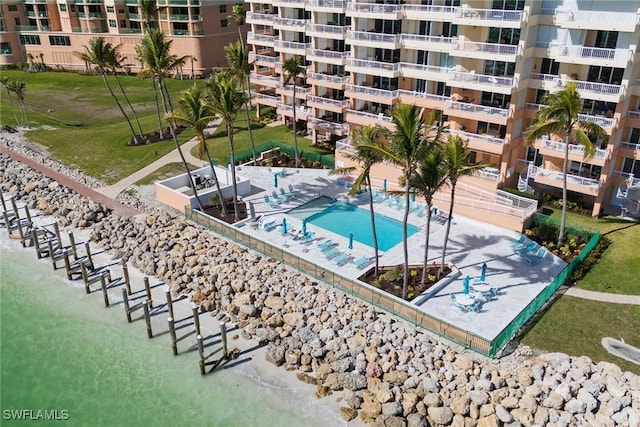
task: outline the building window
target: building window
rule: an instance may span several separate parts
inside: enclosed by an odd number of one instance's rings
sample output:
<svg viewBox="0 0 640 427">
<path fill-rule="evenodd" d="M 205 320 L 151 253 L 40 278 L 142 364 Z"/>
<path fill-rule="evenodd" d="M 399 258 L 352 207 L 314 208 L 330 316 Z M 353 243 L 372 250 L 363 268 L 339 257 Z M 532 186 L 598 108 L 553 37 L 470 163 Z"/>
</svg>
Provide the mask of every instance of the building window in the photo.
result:
<svg viewBox="0 0 640 427">
<path fill-rule="evenodd" d="M 110 19 L 109 22 L 109 27 L 112 28 L 117 28 L 117 25 L 116 20 Z"/>
<path fill-rule="evenodd" d="M 20 35 L 20 40 L 21 44 L 26 45 L 40 45 L 41 43 L 39 35 L 23 34 Z"/>
<path fill-rule="evenodd" d="M 51 46 L 71 46 L 70 39 L 68 36 L 49 36 L 49 41 Z"/>
<path fill-rule="evenodd" d="M 121 22 L 120 27 L 123 28 L 127 28 L 127 21 L 125 20 L 121 20 Z"/>
<path fill-rule="evenodd" d="M 59 7 L 60 11 L 63 12 L 67 12 L 67 8 L 66 4 L 60 4 Z"/>
<path fill-rule="evenodd" d="M 15 25 L 20 26 L 21 24 L 20 18 L 19 17 L 15 17 L 14 19 L 15 23 Z"/>
<path fill-rule="evenodd" d="M 219 8 L 220 13 L 227 13 L 227 5 L 220 5 Z"/>
<path fill-rule="evenodd" d="M 228 20 L 226 19 L 222 19 L 221 22 L 221 26 L 222 28 L 226 28 L 228 25 Z"/>
<path fill-rule="evenodd" d="M 6 42 L 2 42 L 1 44 L 0 42 L 0 54 L 5 55 L 11 55 L 12 53 L 12 51 L 10 43 Z"/>
<path fill-rule="evenodd" d="M 10 4 L 6 7 L 8 7 L 8 11 L 11 12 L 17 12 L 17 5 L 15 4 Z"/>
<path fill-rule="evenodd" d="M 106 9 L 107 13 L 114 13 L 115 11 L 114 6 L 107 6 Z"/>
</svg>

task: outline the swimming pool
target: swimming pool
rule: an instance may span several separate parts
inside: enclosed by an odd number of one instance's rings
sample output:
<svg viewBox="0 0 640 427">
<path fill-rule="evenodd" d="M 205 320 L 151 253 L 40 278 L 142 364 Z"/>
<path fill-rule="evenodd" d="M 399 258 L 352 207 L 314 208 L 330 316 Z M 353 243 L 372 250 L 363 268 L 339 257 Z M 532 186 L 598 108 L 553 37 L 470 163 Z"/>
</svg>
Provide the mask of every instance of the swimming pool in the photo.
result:
<svg viewBox="0 0 640 427">
<path fill-rule="evenodd" d="M 354 240 L 373 248 L 373 236 L 369 211 L 350 204 L 334 200 L 326 196 L 322 196 L 287 212 L 288 214 L 301 220 L 306 219 L 307 223 L 320 227 L 340 235 L 348 239 L 353 232 Z M 380 250 L 386 251 L 402 242 L 402 222 L 374 212 L 375 216 L 376 233 Z M 408 223 L 407 233 L 408 237 L 416 233 L 418 228 Z"/>
</svg>

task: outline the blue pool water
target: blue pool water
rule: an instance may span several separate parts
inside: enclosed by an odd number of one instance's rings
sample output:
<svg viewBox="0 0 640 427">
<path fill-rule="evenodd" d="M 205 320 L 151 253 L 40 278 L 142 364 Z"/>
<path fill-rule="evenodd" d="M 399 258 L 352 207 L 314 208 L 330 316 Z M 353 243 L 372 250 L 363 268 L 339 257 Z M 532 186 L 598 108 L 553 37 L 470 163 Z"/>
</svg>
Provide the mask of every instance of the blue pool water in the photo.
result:
<svg viewBox="0 0 640 427">
<path fill-rule="evenodd" d="M 325 196 L 321 197 L 289 211 L 288 214 L 301 219 L 306 218 L 307 224 L 311 224 L 325 229 L 340 235 L 348 239 L 353 232 L 354 240 L 373 248 L 373 235 L 371 227 L 370 211 L 358 207 L 344 202 L 337 201 Z M 399 221 L 380 214 L 375 213 L 375 223 L 379 249 L 383 251 L 387 251 L 401 242 L 403 237 L 402 232 L 403 223 Z M 418 228 L 408 223 L 407 233 L 408 237 L 416 233 Z"/>
</svg>

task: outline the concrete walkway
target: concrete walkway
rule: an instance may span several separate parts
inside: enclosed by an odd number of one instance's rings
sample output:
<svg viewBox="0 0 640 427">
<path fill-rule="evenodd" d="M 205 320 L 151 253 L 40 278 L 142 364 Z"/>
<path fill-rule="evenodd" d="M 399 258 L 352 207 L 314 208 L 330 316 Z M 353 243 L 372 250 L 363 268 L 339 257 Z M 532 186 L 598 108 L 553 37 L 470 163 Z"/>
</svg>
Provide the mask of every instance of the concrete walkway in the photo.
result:
<svg viewBox="0 0 640 427">
<path fill-rule="evenodd" d="M 569 287 L 563 295 L 567 295 L 579 298 L 603 302 L 621 304 L 640 305 L 640 295 L 629 295 L 606 293 L 586 290 L 574 287 Z"/>
</svg>

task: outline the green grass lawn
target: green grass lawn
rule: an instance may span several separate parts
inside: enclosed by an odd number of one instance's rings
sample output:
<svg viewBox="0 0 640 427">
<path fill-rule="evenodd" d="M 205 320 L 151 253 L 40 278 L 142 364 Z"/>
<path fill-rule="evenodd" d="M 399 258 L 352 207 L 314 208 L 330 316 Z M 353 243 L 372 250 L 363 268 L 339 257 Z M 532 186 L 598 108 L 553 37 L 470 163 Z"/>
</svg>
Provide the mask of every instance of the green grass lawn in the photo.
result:
<svg viewBox="0 0 640 427">
<path fill-rule="evenodd" d="M 161 167 L 151 174 L 148 175 L 135 183 L 135 185 L 141 186 L 154 184 L 157 181 L 166 179 L 186 172 L 182 163 L 170 163 Z M 200 167 L 188 163 L 188 166 L 191 171 L 198 169 Z"/>
</svg>

